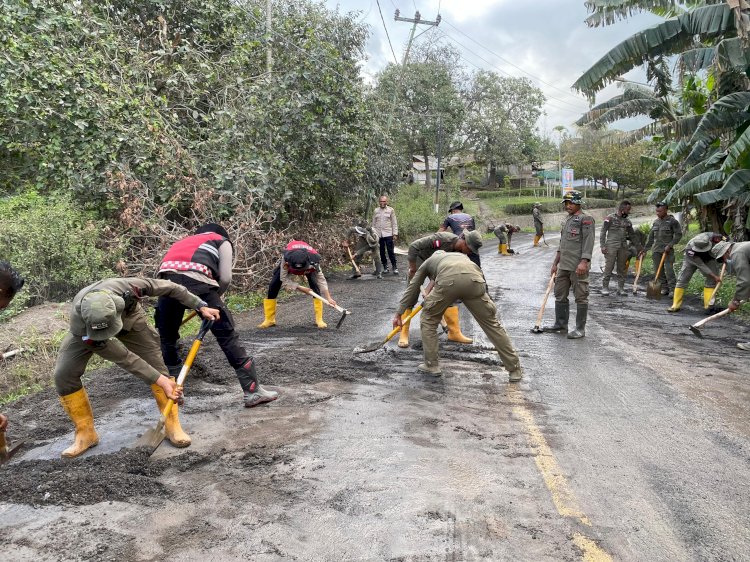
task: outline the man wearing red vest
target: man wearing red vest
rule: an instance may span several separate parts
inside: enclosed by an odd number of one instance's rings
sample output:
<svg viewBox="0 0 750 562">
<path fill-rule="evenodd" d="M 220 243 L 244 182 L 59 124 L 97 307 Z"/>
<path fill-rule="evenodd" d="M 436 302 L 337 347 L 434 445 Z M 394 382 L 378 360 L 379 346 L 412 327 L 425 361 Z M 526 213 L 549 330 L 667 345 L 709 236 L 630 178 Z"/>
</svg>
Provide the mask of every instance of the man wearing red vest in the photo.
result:
<svg viewBox="0 0 750 562">
<path fill-rule="evenodd" d="M 264 301 L 264 322 L 258 325 L 259 328 L 265 329 L 276 325 L 276 311 L 277 297 L 282 286 L 290 290 L 296 290 L 309 295 L 311 291 L 323 296 L 332 305 L 336 305 L 335 300 L 331 297 L 326 280 L 320 268 L 320 254 L 311 246 L 304 241 L 292 240 L 286 247 L 282 258 L 279 264 L 274 270 L 267 297 Z M 323 302 L 318 299 L 313 299 L 315 315 L 315 321 L 318 328 L 325 329 L 327 325 L 323 320 Z M 304 287 L 293 280 L 292 276 L 305 276 L 311 288 Z"/>
<path fill-rule="evenodd" d="M 168 250 L 161 264 L 158 276 L 183 286 L 222 313 L 220 319 L 213 324 L 211 330 L 230 364 L 234 368 L 243 391 L 245 408 L 276 400 L 278 392 L 266 390 L 259 383 L 253 359 L 239 343 L 231 313 L 224 304 L 221 298 L 228 288 L 232 278 L 233 249 L 228 233 L 221 225 L 210 223 L 197 229 L 196 234 L 175 242 Z M 179 374 L 181 363 L 176 344 L 179 339 L 179 330 L 185 309 L 181 303 L 171 297 L 160 297 L 157 305 L 156 325 L 160 335 L 162 355 L 170 373 L 174 375 Z"/>
</svg>

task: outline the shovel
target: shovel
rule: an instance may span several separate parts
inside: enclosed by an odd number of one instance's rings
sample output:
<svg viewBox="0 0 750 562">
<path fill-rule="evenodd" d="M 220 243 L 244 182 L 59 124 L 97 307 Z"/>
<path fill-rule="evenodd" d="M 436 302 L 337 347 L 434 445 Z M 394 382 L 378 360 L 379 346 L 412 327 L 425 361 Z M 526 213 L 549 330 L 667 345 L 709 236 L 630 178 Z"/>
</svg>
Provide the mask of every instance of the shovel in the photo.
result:
<svg viewBox="0 0 750 562">
<path fill-rule="evenodd" d="M 330 306 L 343 314 L 336 325 L 336 329 L 340 328 L 347 315 L 351 314 L 351 312 L 338 305 L 333 305 L 329 303 L 327 299 L 324 298 L 310 289 L 309 290 L 308 294 Z"/>
<path fill-rule="evenodd" d="M 13 455 L 19 450 L 24 443 L 23 441 L 18 442 L 14 447 L 10 448 L 8 447 L 6 437 L 6 431 L 0 431 L 0 465 L 10 460 Z"/>
<path fill-rule="evenodd" d="M 355 261 L 352 253 L 349 246 L 346 246 L 347 251 L 351 262 L 357 274 L 361 276 L 362 274 L 361 270 Z"/>
<path fill-rule="evenodd" d="M 531 330 L 532 333 L 543 333 L 541 326 L 541 324 L 546 304 L 549 296 L 553 288 L 555 279 L 555 275 L 552 275 L 549 280 L 539 313 L 538 314 L 535 326 Z"/>
<path fill-rule="evenodd" d="M 709 322 L 731 313 L 731 310 L 728 308 L 718 313 L 708 317 L 690 326 L 689 327 L 690 331 L 699 338 L 703 339 L 703 336 L 700 330 L 702 326 Z"/>
<path fill-rule="evenodd" d="M 667 254 L 666 250 L 663 254 L 653 280 L 648 283 L 646 293 L 647 298 L 654 300 L 661 300 L 661 284 L 659 281 L 659 277 Z"/>
<path fill-rule="evenodd" d="M 642 257 L 638 257 L 636 264 L 636 273 L 634 282 L 633 287 L 633 295 L 636 295 L 638 290 L 638 281 L 640 276 L 642 263 Z"/>
<path fill-rule="evenodd" d="M 721 270 L 720 274 L 720 278 L 715 287 L 711 297 L 708 303 L 709 308 L 715 306 L 716 297 L 719 289 L 721 286 L 726 269 L 726 263 L 724 263 Z"/>
<path fill-rule="evenodd" d="M 135 447 L 146 447 L 151 448 L 152 454 L 165 438 L 165 422 L 174 404 L 174 400 L 169 399 L 162 413 L 159 421 L 155 427 L 146 431 L 136 443 Z M 213 324 L 213 320 L 203 320 L 199 331 L 193 343 L 177 379 L 176 384 L 181 388 L 201 345 L 204 338 Z"/>
<path fill-rule="evenodd" d="M 359 350 L 354 351 L 355 354 L 369 353 L 377 350 L 381 348 L 398 333 L 401 331 L 402 326 L 397 326 L 386 336 L 384 340 L 372 343 Z M 402 320 L 402 324 L 404 324 L 412 319 L 417 314 L 422 310 L 422 304 L 416 306 L 408 316 Z"/>
</svg>

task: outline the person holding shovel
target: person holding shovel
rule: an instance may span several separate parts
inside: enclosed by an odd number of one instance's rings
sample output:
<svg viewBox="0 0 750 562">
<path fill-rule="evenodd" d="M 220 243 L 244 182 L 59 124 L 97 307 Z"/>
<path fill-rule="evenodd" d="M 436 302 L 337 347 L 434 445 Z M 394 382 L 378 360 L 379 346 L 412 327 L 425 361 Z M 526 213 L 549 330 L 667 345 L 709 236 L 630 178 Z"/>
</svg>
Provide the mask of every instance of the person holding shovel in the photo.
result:
<svg viewBox="0 0 750 562">
<path fill-rule="evenodd" d="M 349 249 L 351 239 L 355 238 L 355 252 L 352 258 L 352 274 L 348 279 L 355 279 L 361 277 L 361 272 L 359 265 L 364 256 L 371 251 L 375 268 L 375 275 L 378 279 L 382 279 L 382 264 L 380 260 L 380 256 L 377 250 L 379 243 L 379 238 L 373 227 L 366 225 L 365 221 L 361 220 L 356 225 L 350 228 L 347 232 L 345 240 L 342 242 L 342 246 L 351 254 Z"/>
<path fill-rule="evenodd" d="M 727 308 L 731 312 L 736 311 L 742 304 L 750 299 L 750 242 L 741 242 L 737 243 L 724 241 L 720 241 L 715 244 L 710 252 L 711 256 L 716 260 L 727 264 L 727 271 L 736 275 L 736 286 L 734 295 Z M 750 341 L 737 343 L 737 348 L 746 351 L 750 351 Z"/>
<path fill-rule="evenodd" d="M 482 237 L 476 230 L 463 233 L 463 236 L 458 236 L 450 232 L 438 232 L 418 239 L 410 244 L 407 257 L 408 263 L 408 280 L 412 279 L 416 273 L 418 266 L 439 250 L 450 252 L 459 252 L 469 256 L 478 254 L 479 249 L 482 245 Z M 473 340 L 463 335 L 460 328 L 459 310 L 458 306 L 454 305 L 447 308 L 444 316 L 446 325 L 448 329 L 448 340 L 460 343 L 471 344 Z M 410 321 L 406 321 L 403 325 L 400 334 L 398 346 L 405 349 L 409 346 L 409 335 Z M 411 307 L 402 314 L 405 319 L 411 313 Z"/>
<path fill-rule="evenodd" d="M 573 290 L 577 307 L 576 318 L 576 329 L 567 334 L 568 339 L 584 338 L 588 307 L 590 265 L 595 238 L 595 222 L 593 217 L 582 212 L 581 207 L 584 202 L 580 192 L 571 189 L 564 196 L 562 202 L 569 217 L 563 224 L 561 232 L 560 245 L 551 268 L 551 276 L 555 276 L 554 290 L 555 298 L 555 322 L 552 326 L 544 327 L 543 332 L 562 333 L 568 332 L 569 312 L 569 303 L 568 296 L 571 289 Z"/>
<path fill-rule="evenodd" d="M 676 278 L 674 268 L 675 258 L 673 248 L 680 240 L 682 236 L 682 230 L 678 220 L 672 215 L 668 213 L 668 204 L 662 201 L 656 204 L 656 212 L 657 218 L 653 223 L 643 250 L 639 254 L 640 258 L 653 247 L 652 258 L 655 272 L 659 269 L 659 265 L 664 256 L 663 267 L 658 279 L 661 283 L 661 294 L 667 296 L 676 285 Z"/>
<path fill-rule="evenodd" d="M 684 259 L 679 273 L 674 291 L 672 306 L 666 310 L 671 313 L 679 312 L 682 306 L 685 290 L 696 271 L 700 270 L 705 279 L 703 294 L 704 308 L 706 312 L 710 311 L 710 303 L 717 285 L 720 281 L 720 268 L 717 261 L 711 256 L 710 252 L 714 245 L 723 239 L 721 234 L 707 232 L 699 234 L 688 241 L 684 251 Z"/>
<path fill-rule="evenodd" d="M 535 236 L 533 244 L 534 248 L 539 246 L 539 241 L 543 239 L 544 236 L 543 219 L 541 212 L 542 203 L 536 201 L 533 205 L 532 214 L 535 230 Z"/>
<path fill-rule="evenodd" d="M 320 263 L 320 254 L 311 246 L 302 240 L 292 240 L 286 247 L 280 262 L 273 272 L 266 299 L 264 299 L 264 320 L 257 328 L 265 329 L 276 325 L 276 306 L 278 294 L 283 287 L 289 290 L 295 290 L 311 296 L 313 292 L 323 296 L 331 306 L 336 306 L 336 302 L 331 296 L 326 279 L 321 270 Z M 313 299 L 316 326 L 321 329 L 328 328 L 323 319 L 323 302 L 317 298 Z M 305 276 L 310 286 L 309 290 L 293 280 L 293 276 Z"/>
<path fill-rule="evenodd" d="M 195 234 L 181 239 L 170 246 L 161 263 L 158 277 L 181 285 L 207 303 L 209 307 L 220 311 L 220 317 L 212 325 L 210 329 L 230 365 L 234 369 L 243 393 L 244 407 L 252 407 L 276 400 L 279 392 L 267 390 L 259 382 L 253 358 L 240 343 L 234 325 L 233 316 L 222 300 L 222 295 L 227 291 L 232 279 L 233 247 L 226 229 L 217 223 L 207 223 L 197 229 Z M 170 374 L 175 377 L 179 374 L 182 363 L 177 348 L 183 316 L 186 308 L 179 300 L 169 296 L 161 296 L 158 301 L 155 315 L 156 325 L 160 338 L 162 355 Z"/>
<path fill-rule="evenodd" d="M 432 281 L 424 299 L 420 322 L 425 362 L 418 366 L 418 370 L 437 376 L 442 373 L 439 363 L 437 327 L 443 314 L 457 300 L 461 300 L 481 327 L 498 352 L 505 368 L 508 370 L 510 383 L 520 381 L 523 375 L 519 358 L 505 330 L 497 318 L 497 309 L 487 293 L 486 281 L 480 268 L 468 259 L 464 253 L 437 251 L 421 265 L 412 279 L 400 302 L 399 307 L 393 318 L 393 327 L 403 325 L 402 315 L 416 304 L 419 297 L 422 284 L 428 278 Z"/>
<path fill-rule="evenodd" d="M 633 224 L 628 218 L 631 208 L 631 203 L 626 200 L 620 203 L 616 212 L 610 214 L 605 217 L 600 232 L 600 248 L 605 257 L 605 264 L 603 273 L 601 294 L 607 297 L 610 293 L 609 285 L 612 274 L 616 264 L 617 284 L 617 296 L 625 296 L 626 292 L 624 288 L 629 254 L 629 242 L 634 236 Z"/>
<path fill-rule="evenodd" d="M 183 287 L 167 280 L 132 278 L 110 278 L 95 283 L 83 289 L 74 297 L 70 317 L 70 329 L 61 344 L 54 372 L 54 381 L 63 408 L 75 425 L 75 443 L 62 453 L 62 457 L 76 457 L 97 444 L 99 439 L 94 427 L 93 415 L 88 396 L 81 380 L 91 356 L 95 354 L 116 364 L 149 384 L 161 412 L 169 399 L 178 400 L 182 392 L 168 372 L 160 351 L 158 334 L 148 323 L 145 312 L 140 304 L 141 298 L 151 296 L 168 296 L 177 300 L 187 308 L 195 309 L 202 317 L 217 320 L 221 313 Z M 178 447 L 188 447 L 191 442 L 190 438 L 181 428 L 178 416 L 178 408 L 174 406 L 166 421 L 166 435 L 172 444 Z"/>
</svg>

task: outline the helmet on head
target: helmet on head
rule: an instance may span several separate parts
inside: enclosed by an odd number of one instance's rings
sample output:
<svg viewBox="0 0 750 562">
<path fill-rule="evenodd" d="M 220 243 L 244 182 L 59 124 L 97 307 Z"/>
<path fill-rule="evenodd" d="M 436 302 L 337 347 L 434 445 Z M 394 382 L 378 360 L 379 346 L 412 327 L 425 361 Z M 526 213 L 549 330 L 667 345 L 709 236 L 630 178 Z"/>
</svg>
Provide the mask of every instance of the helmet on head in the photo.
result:
<svg viewBox="0 0 750 562">
<path fill-rule="evenodd" d="M 565 203 L 567 201 L 573 204 L 582 205 L 584 201 L 580 192 L 576 190 L 572 190 L 565 193 L 562 199 L 562 203 Z"/>
<path fill-rule="evenodd" d="M 449 207 L 449 211 L 458 210 L 463 210 L 463 206 L 461 202 L 459 201 L 455 201 L 451 203 Z"/>
<path fill-rule="evenodd" d="M 730 249 L 731 243 L 725 241 L 721 241 L 716 243 L 710 251 L 710 255 L 715 259 L 719 259 L 723 257 L 725 253 Z"/>
</svg>

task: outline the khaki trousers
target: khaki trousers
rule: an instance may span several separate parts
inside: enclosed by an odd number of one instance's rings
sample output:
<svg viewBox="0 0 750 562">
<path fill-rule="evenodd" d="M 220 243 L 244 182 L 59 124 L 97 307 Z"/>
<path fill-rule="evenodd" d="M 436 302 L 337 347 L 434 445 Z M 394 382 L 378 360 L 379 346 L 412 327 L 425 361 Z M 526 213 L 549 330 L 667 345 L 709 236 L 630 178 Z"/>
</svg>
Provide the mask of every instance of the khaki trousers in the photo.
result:
<svg viewBox="0 0 750 562">
<path fill-rule="evenodd" d="M 158 333 L 147 323 L 145 314 L 136 320 L 130 331 L 120 333 L 116 337 L 93 346 L 85 343 L 81 338 L 69 332 L 64 338 L 60 348 L 54 374 L 54 380 L 57 391 L 60 396 L 68 395 L 79 390 L 83 387 L 81 380 L 91 356 L 95 353 L 104 359 L 111 361 L 130 373 L 134 374 L 149 384 L 155 384 L 159 374 L 169 375 L 161 353 Z"/>
<path fill-rule="evenodd" d="M 616 264 L 616 269 L 618 281 L 618 287 L 623 288 L 625 281 L 626 269 L 626 265 L 630 252 L 626 246 L 621 248 L 607 248 L 607 254 L 605 254 L 605 264 L 602 281 L 603 286 L 607 287 Z"/>
<path fill-rule="evenodd" d="M 573 290 L 576 304 L 588 304 L 589 290 L 589 276 L 588 271 L 585 276 L 579 277 L 574 270 L 562 270 L 558 269 L 555 280 L 554 289 L 554 294 L 557 302 L 568 302 L 568 295 L 572 287 Z"/>
<path fill-rule="evenodd" d="M 446 309 L 459 299 L 473 316 L 496 349 L 505 368 L 510 372 L 520 368 L 520 360 L 505 329 L 498 321 L 496 306 L 487 294 L 485 283 L 473 280 L 470 275 L 457 274 L 449 277 L 440 277 L 432 291 L 425 299 L 420 322 L 425 361 L 428 367 L 438 366 L 438 341 L 437 328 Z"/>
</svg>

